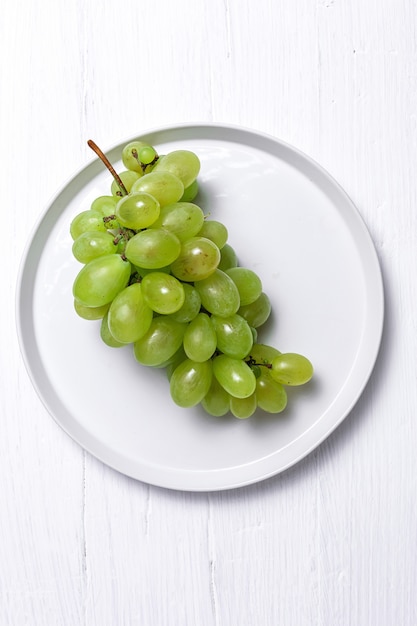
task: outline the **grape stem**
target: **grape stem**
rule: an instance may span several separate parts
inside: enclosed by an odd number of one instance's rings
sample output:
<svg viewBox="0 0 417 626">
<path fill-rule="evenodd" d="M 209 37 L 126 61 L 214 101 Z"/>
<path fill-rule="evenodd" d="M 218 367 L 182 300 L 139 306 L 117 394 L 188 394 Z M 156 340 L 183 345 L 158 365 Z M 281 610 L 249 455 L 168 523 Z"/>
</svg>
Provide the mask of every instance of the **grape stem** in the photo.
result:
<svg viewBox="0 0 417 626">
<path fill-rule="evenodd" d="M 137 162 L 140 166 L 143 172 L 145 172 L 147 167 L 155 165 L 159 158 L 159 156 L 157 153 L 151 163 L 147 164 L 142 163 L 139 158 L 137 150 L 134 147 L 131 151 L 132 156 L 136 159 Z"/>
<path fill-rule="evenodd" d="M 88 146 L 92 149 L 104 164 L 108 170 L 109 170 L 118 186 L 122 195 L 128 195 L 128 192 L 121 179 L 106 156 L 101 150 L 95 143 L 92 139 L 87 141 Z"/>
<path fill-rule="evenodd" d="M 113 240 L 114 245 L 118 245 L 123 239 L 124 242 L 124 249 L 126 245 L 126 244 L 129 239 L 135 235 L 135 231 L 126 228 L 120 227 L 115 234 L 115 236 Z M 124 251 L 123 249 L 123 253 L 124 255 Z"/>
<path fill-rule="evenodd" d="M 272 369 L 272 364 L 267 362 L 256 362 L 256 360 L 252 357 L 250 356 L 246 361 L 247 365 L 251 366 L 249 367 L 256 366 L 261 366 L 265 367 L 269 369 Z"/>
</svg>

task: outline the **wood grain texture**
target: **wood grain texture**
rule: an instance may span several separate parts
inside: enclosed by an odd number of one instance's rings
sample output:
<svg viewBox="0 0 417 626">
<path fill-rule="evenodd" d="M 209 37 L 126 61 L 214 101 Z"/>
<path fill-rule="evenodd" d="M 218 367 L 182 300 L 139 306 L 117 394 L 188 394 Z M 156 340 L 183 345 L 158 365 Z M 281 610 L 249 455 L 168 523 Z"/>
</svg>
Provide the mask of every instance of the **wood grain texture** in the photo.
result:
<svg viewBox="0 0 417 626">
<path fill-rule="evenodd" d="M 0 552 L 0 623 L 9 626 L 121 626 L 137 624 L 144 626 L 415 626 L 417 619 L 414 591 L 417 586 L 417 453 L 417 325 L 416 320 L 417 172 L 417 5 L 411 0 L 319 0 L 313 1 L 183 0 L 152 3 L 139 0 L 31 3 L 20 0 L 4 3 L 0 25 L 0 121 L 3 215 L 3 295 L 1 311 Z M 59 428 L 40 403 L 22 364 L 15 333 L 14 300 L 18 264 L 31 229 L 57 187 L 90 158 L 85 141 L 92 136 L 105 148 L 139 131 L 173 123 L 199 121 L 228 122 L 267 132 L 302 149 L 328 169 L 354 200 L 374 239 L 383 272 L 386 301 L 385 331 L 377 365 L 365 391 L 348 418 L 315 452 L 284 474 L 253 486 L 219 493 L 197 494 L 168 491 L 136 482 L 110 469 L 86 453 Z"/>
</svg>

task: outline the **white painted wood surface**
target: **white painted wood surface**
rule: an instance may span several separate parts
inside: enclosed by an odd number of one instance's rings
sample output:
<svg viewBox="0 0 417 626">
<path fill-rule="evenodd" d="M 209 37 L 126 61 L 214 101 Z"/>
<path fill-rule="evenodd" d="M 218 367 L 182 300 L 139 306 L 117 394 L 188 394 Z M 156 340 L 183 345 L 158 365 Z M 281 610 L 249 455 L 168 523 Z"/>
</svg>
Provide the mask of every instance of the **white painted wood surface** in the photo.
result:
<svg viewBox="0 0 417 626">
<path fill-rule="evenodd" d="M 10 626 L 126 626 L 409 626 L 417 624 L 415 593 L 417 586 L 417 320 L 417 208 L 417 6 L 414 0 L 194 0 L 160 1 L 48 0 L 39 3 L 17 0 L 3 2 L 0 21 L 0 119 L 3 235 L 2 244 L 0 491 L 0 625 Z M 201 121 L 227 122 L 270 133 L 307 152 L 332 173 L 355 201 L 374 239 L 384 275 L 386 295 L 386 325 L 379 359 L 369 385 L 349 417 L 322 446 L 285 474 L 240 490 L 203 494 L 175 492 L 149 486 L 122 476 L 88 455 L 61 430 L 44 409 L 30 383 L 19 352 L 14 325 L 14 297 L 18 263 L 32 227 L 55 190 L 90 157 L 85 141 L 92 136 L 104 147 L 143 130 L 172 123 Z"/>
</svg>

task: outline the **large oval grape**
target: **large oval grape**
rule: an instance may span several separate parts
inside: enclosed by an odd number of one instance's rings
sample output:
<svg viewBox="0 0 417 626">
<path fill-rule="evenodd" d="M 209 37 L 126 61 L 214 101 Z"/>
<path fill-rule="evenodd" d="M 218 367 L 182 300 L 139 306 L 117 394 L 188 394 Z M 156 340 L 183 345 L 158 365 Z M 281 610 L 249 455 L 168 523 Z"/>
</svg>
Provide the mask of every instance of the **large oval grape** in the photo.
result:
<svg viewBox="0 0 417 626">
<path fill-rule="evenodd" d="M 134 283 L 123 290 L 116 296 L 110 306 L 108 317 L 108 323 L 109 329 L 112 335 L 118 342 L 125 343 L 131 343 L 136 341 L 142 337 L 148 330 L 151 324 L 153 317 L 153 312 L 150 307 L 146 304 L 143 294 L 142 285 L 138 283 Z"/>
<path fill-rule="evenodd" d="M 141 284 L 144 297 L 146 302 L 151 309 L 156 312 L 162 314 L 171 314 L 179 310 L 184 303 L 185 298 L 185 294 L 183 286 L 175 277 L 163 272 L 154 271 L 144 276 Z"/>
<path fill-rule="evenodd" d="M 284 353 L 276 356 L 272 361 L 272 367 L 270 371 L 270 374 L 273 379 L 282 384 L 290 386 L 295 386 L 302 385 L 309 381 L 313 375 L 313 367 L 310 361 L 302 355 L 294 353 Z"/>
<path fill-rule="evenodd" d="M 226 270 L 226 273 L 232 278 L 238 289 L 240 297 L 240 302 L 241 306 L 251 304 L 259 298 L 262 292 L 262 283 L 257 274 L 248 268 L 240 267 L 237 267 Z"/>
<path fill-rule="evenodd" d="M 173 174 L 167 171 L 161 172 L 152 171 L 136 181 L 132 187 L 131 192 L 145 192 L 151 195 L 157 200 L 161 207 L 177 202 L 182 197 L 184 190 L 183 184 L 179 178 Z"/>
<path fill-rule="evenodd" d="M 134 354 L 139 363 L 149 366 L 159 366 L 169 360 L 181 347 L 186 325 L 167 318 L 166 316 L 158 316 L 153 319 L 149 329 L 142 338 L 135 342 L 134 347 Z"/>
<path fill-rule="evenodd" d="M 200 162 L 198 156 L 193 152 L 186 150 L 176 150 L 170 152 L 158 160 L 153 170 L 159 172 L 166 171 L 170 172 L 179 178 L 182 182 L 185 189 L 194 182 L 198 175 L 200 170 Z"/>
<path fill-rule="evenodd" d="M 70 225 L 70 234 L 74 241 L 83 233 L 89 231 L 95 231 L 106 232 L 107 228 L 103 220 L 103 216 L 98 210 L 86 210 L 75 216 Z"/>
<path fill-rule="evenodd" d="M 130 229 L 137 230 L 146 228 L 153 224 L 159 216 L 160 212 L 160 204 L 151 194 L 139 192 L 129 194 L 120 199 L 116 207 L 116 216 L 119 223 L 123 226 Z"/>
<path fill-rule="evenodd" d="M 252 370 L 243 360 L 231 358 L 223 354 L 213 358 L 213 372 L 220 385 L 231 395 L 238 398 L 244 398 L 248 397 L 254 393 L 256 386 L 256 379 Z"/>
<path fill-rule="evenodd" d="M 241 359 L 247 356 L 253 345 L 253 337 L 252 332 L 245 319 L 236 314 L 226 317 L 221 317 L 216 315 L 212 315 L 211 320 L 213 326 L 217 337 L 217 347 L 219 351 L 231 357 Z"/>
<path fill-rule="evenodd" d="M 273 380 L 266 371 L 262 371 L 265 369 L 261 367 L 262 370 L 261 375 L 256 380 L 256 396 L 259 409 L 260 408 L 266 412 L 271 413 L 279 413 L 283 411 L 287 404 L 287 396 L 283 385 Z"/>
<path fill-rule="evenodd" d="M 211 275 L 216 269 L 220 259 L 220 252 L 217 246 L 211 241 L 202 237 L 193 237 L 182 243 L 180 252 L 176 260 L 172 263 L 171 268 L 172 274 L 182 281 L 189 282 L 201 281 Z"/>
<path fill-rule="evenodd" d="M 74 282 L 73 289 L 73 293 L 74 297 L 77 301 L 85 306 L 94 307 L 102 306 L 112 301 L 120 291 L 126 287 L 130 277 L 131 267 L 130 263 L 122 259 L 121 255 L 113 254 L 100 257 L 91 261 L 80 270 Z"/>
<path fill-rule="evenodd" d="M 225 317 L 235 314 L 239 310 L 240 301 L 238 289 L 231 278 L 226 274 L 220 270 L 216 269 L 210 276 L 197 282 L 195 286 L 200 295 L 203 307 L 208 311 L 214 315 Z"/>
<path fill-rule="evenodd" d="M 196 405 L 204 399 L 210 387 L 212 378 L 212 363 L 210 359 L 204 362 L 196 362 L 186 358 L 174 371 L 170 380 L 170 388 L 171 396 L 175 403 L 182 407 L 191 407 Z"/>
<path fill-rule="evenodd" d="M 114 236 L 107 232 L 95 231 L 86 231 L 77 237 L 72 246 L 72 252 L 75 258 L 81 263 L 86 264 L 95 258 L 109 254 L 114 254 L 117 250 L 117 244 L 114 243 Z"/>
<path fill-rule="evenodd" d="M 217 339 L 215 330 L 209 316 L 204 313 L 199 313 L 189 324 L 185 332 L 183 341 L 185 352 L 190 359 L 199 362 L 203 362 L 211 358 L 216 349 Z"/>
<path fill-rule="evenodd" d="M 159 269 L 171 264 L 179 256 L 181 245 L 177 237 L 172 233 L 163 229 L 147 229 L 138 233 L 131 238 L 126 245 L 125 254 L 128 260 L 135 265 L 147 269 Z"/>
<path fill-rule="evenodd" d="M 204 222 L 204 214 L 201 208 L 193 203 L 180 201 L 161 208 L 160 215 L 152 227 L 157 228 L 163 228 L 175 234 L 178 238 L 182 242 L 196 235 L 201 228 Z"/>
</svg>

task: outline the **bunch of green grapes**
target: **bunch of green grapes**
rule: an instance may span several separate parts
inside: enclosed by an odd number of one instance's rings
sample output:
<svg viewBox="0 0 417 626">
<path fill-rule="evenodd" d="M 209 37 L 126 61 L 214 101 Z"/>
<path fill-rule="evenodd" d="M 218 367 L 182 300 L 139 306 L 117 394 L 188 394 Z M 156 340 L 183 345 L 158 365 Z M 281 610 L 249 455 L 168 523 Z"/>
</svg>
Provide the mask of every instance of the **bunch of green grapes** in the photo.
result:
<svg viewBox="0 0 417 626">
<path fill-rule="evenodd" d="M 194 201 L 198 192 L 199 157 L 191 151 L 177 150 L 159 157 L 154 147 L 135 140 L 123 148 L 122 160 L 126 169 L 118 175 L 94 143 L 89 142 L 113 174 L 110 194 L 98 197 L 89 209 L 77 215 L 70 225 L 74 256 L 83 265 L 73 284 L 74 306 L 79 316 L 88 320 L 101 320 L 101 338 L 109 346 L 117 348 L 131 343 L 136 360 L 144 366 L 166 368 L 172 398 L 180 407 L 191 407 L 200 403 L 209 414 L 221 417 L 230 411 L 236 418 L 248 418 L 259 408 L 269 413 L 280 413 L 287 405 L 285 386 L 306 384 L 313 376 L 313 367 L 306 357 L 293 353 L 282 354 L 275 348 L 258 342 L 258 330 L 271 314 L 271 304 L 258 275 L 252 270 L 239 266 L 236 253 L 228 242 L 228 231 L 221 222 L 207 219 L 202 210 Z"/>
</svg>

